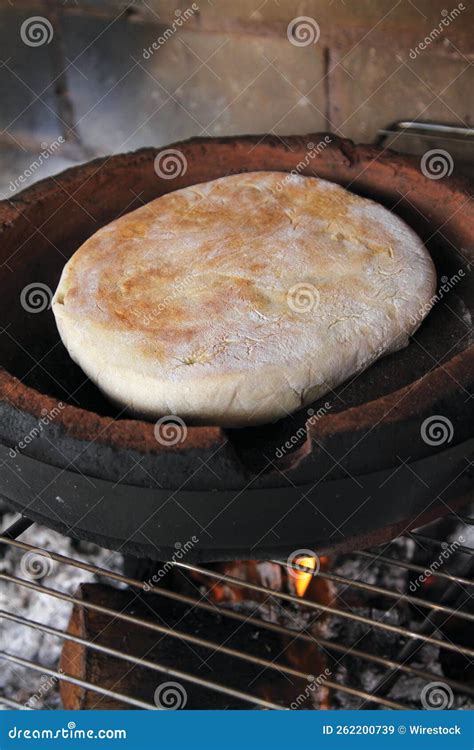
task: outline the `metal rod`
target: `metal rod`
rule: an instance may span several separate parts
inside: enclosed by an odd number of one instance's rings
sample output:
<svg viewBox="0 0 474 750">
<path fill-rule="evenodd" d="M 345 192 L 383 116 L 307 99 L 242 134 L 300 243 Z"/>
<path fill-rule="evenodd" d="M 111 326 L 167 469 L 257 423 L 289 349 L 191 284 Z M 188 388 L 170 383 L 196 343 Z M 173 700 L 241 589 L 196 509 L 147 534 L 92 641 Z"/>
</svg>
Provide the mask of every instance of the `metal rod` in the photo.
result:
<svg viewBox="0 0 474 750">
<path fill-rule="evenodd" d="M 419 565 L 395 559 L 384 555 L 366 551 L 359 551 L 357 554 L 364 557 L 390 565 L 401 567 L 408 570 L 425 574 L 427 569 Z M 463 585 L 470 586 L 474 586 L 474 581 L 460 576 L 457 576 L 438 571 L 432 573 L 432 577 L 437 577 Z"/>
<path fill-rule="evenodd" d="M 213 606 L 205 605 L 205 608 L 212 612 L 226 615 L 243 622 L 251 622 L 256 625 L 294 638 L 303 639 L 339 653 L 345 654 L 347 650 L 339 644 L 335 644 L 324 639 L 309 636 L 303 633 L 298 633 L 293 630 L 262 621 L 255 618 L 249 618 Z M 391 667 L 395 670 L 415 674 L 426 679 L 430 680 L 437 677 L 423 670 L 418 670 L 408 665 L 403 665 L 396 662 L 359 651 L 355 649 L 350 649 L 352 655 L 359 658 L 367 659 L 386 667 Z M 101 575 L 108 576 L 129 584 L 135 587 L 143 588 L 143 584 L 139 581 L 132 579 L 128 579 L 118 574 L 114 574 L 110 571 L 85 564 L 83 564 L 78 561 L 45 551 L 45 555 L 48 555 L 60 561 L 61 557 L 68 564 L 85 569 L 88 569 Z M 335 574 L 324 573 L 325 577 L 344 583 L 358 585 L 358 587 L 370 591 L 374 591 L 396 597 L 396 593 L 391 591 L 359 582 L 354 582 L 342 576 L 338 576 Z M 10 526 L 0 539 L 5 543 L 12 543 L 10 536 L 13 529 L 18 529 L 17 533 L 18 535 L 27 528 L 31 526 L 31 522 L 21 523 L 25 519 L 17 519 L 19 520 Z M 231 649 L 227 649 L 211 642 L 203 642 L 197 645 L 204 645 L 210 648 L 216 648 L 230 655 L 249 660 L 248 655 Z M 400 561 L 369 553 L 364 553 L 369 557 L 403 567 L 413 567 L 417 568 L 421 571 L 425 570 L 419 566 L 409 566 Z M 441 575 L 434 573 L 434 575 L 463 583 L 464 582 L 472 585 L 472 581 L 458 577 L 445 574 Z M 469 687 L 451 680 L 444 680 L 456 689 L 462 690 L 471 693 Z M 182 601 L 186 599 L 195 606 L 199 606 L 203 604 L 183 595 L 175 595 L 170 597 Z M 366 699 L 370 697 L 373 702 L 378 702 L 378 696 L 368 696 L 360 691 L 355 691 L 349 688 L 348 692 L 351 691 L 355 694 Z M 196 571 L 217 578 L 222 579 L 223 577 L 219 574 L 196 567 Z M 417 602 L 417 598 L 402 595 L 403 600 L 412 600 L 417 603 L 426 604 L 422 599 Z M 462 614 L 441 606 L 435 607 L 441 611 L 446 611 L 450 614 Z M 35 549 L 39 554 L 41 551 L 23 543 L 18 543 L 14 546 L 22 547 L 26 549 Z M 276 593 L 263 587 L 256 587 L 271 597 Z M 312 574 L 312 570 L 296 564 L 292 566 Z M 335 690 L 341 690 L 341 686 L 336 683 L 327 686 Z M 241 586 L 246 584 L 239 579 L 235 579 L 235 585 Z M 165 596 L 170 593 L 163 590 L 152 590 Z M 55 633 L 51 633 L 67 639 L 69 637 L 58 631 Z M 109 610 L 110 616 L 120 616 L 113 610 Z M 15 582 L 28 584 L 12 577 L 9 579 Z M 94 648 L 87 640 L 82 639 L 87 646 Z M 269 662 L 268 666 L 279 669 L 281 668 Z M 152 625 L 154 624 L 144 620 L 142 624 Z M 78 601 L 79 606 L 85 606 L 84 602 Z M 462 651 L 464 650 L 454 646 L 455 651 Z M 227 582 L 232 581 L 231 577 L 226 576 Z M 445 643 L 441 641 L 440 646 L 447 647 Z M 300 676 L 304 677 L 303 673 L 298 673 L 294 676 Z M 27 627 L 30 621 L 25 620 L 24 623 Z M 51 590 L 46 589 L 44 593 L 51 593 Z M 188 634 L 180 634 L 176 637 L 186 636 Z M 285 565 L 280 561 L 276 561 L 279 565 Z M 302 604 L 301 600 L 294 598 L 300 604 Z M 399 703 L 397 707 L 404 708 Z M 367 621 L 371 624 L 376 624 L 371 621 Z M 5 613 L 8 618 L 10 613 Z M 403 630 L 402 635 L 407 635 Z M 131 618 L 136 622 L 137 618 Z M 266 667 L 265 662 L 261 665 Z M 121 699 L 127 700 L 126 696 Z M 3 701 L 0 696 L 0 703 Z M 66 595 L 66 599 L 71 600 Z M 117 658 L 121 658 L 121 653 Z M 281 670 L 285 672 L 285 667 Z M 94 685 L 90 689 L 94 690 Z M 253 589 L 254 585 L 249 586 Z M 34 623 L 31 627 L 35 627 Z"/>
<path fill-rule="evenodd" d="M 423 639 L 421 635 L 414 631 L 385 623 L 333 607 L 313 602 L 280 592 L 275 592 L 252 583 L 180 562 L 171 562 L 173 566 L 201 574 L 238 587 L 242 587 L 295 604 L 317 611 L 342 617 L 364 624 L 370 628 L 374 627 L 412 639 Z M 89 571 L 127 584 L 143 591 L 144 584 L 136 579 L 132 579 L 96 566 L 80 562 L 54 552 L 40 550 L 18 540 L 9 540 L 10 544 L 29 551 L 34 551 L 57 561 L 72 565 Z M 461 647 L 430 637 L 425 637 L 426 641 L 441 648 L 458 652 L 474 657 L 474 650 Z M 181 595 L 158 587 L 154 587 L 149 590 L 154 594 L 167 596 L 179 601 L 183 600 Z M 10 578 L 5 574 L 1 574 L 0 578 Z M 217 610 L 222 614 L 222 609 Z"/>
<path fill-rule="evenodd" d="M 15 539 L 23 533 L 32 526 L 34 522 L 22 516 L 21 516 L 2 532 L 2 536 L 0 538 L 6 538 L 7 540 L 11 540 Z"/>
<path fill-rule="evenodd" d="M 255 627 L 265 629 L 294 640 L 301 640 L 331 652 L 335 652 L 346 656 L 348 652 L 355 658 L 370 661 L 386 669 L 392 667 L 430 681 L 436 680 L 437 675 L 406 665 L 353 648 L 329 641 L 319 636 L 314 636 L 279 625 L 201 602 L 189 597 L 183 597 L 185 603 L 193 607 L 200 607 L 218 616 L 224 616 Z M 218 644 L 181 633 L 175 630 L 170 631 L 151 621 L 111 609 L 102 605 L 84 601 L 66 593 L 12 576 L 3 573 L 0 577 L 13 583 L 45 595 L 53 597 L 84 608 L 100 612 L 126 621 L 136 626 L 140 626 L 161 633 L 165 630 L 165 635 L 182 639 L 200 641 L 198 645 L 223 651 L 242 659 L 253 660 L 252 656 L 241 652 L 223 647 Z M 452 680 L 446 680 L 452 688 L 468 694 L 474 695 L 474 688 Z M 337 689 L 343 692 L 348 688 L 337 685 Z M 166 590 L 160 590 L 166 597 Z M 272 662 L 272 668 L 281 668 L 275 666 Z"/>
<path fill-rule="evenodd" d="M 394 123 L 390 128 L 383 128 L 379 129 L 375 140 L 375 144 L 382 145 L 389 135 L 394 135 L 399 134 L 406 136 L 437 140 L 448 140 L 465 144 L 467 138 L 468 140 L 474 136 L 474 129 L 466 127 L 444 125 L 437 123 L 426 123 L 414 121 L 401 121 Z"/>
<path fill-rule="evenodd" d="M 10 699 L 5 696 L 0 696 L 0 704 L 4 704 L 10 708 L 18 710 L 34 710 L 30 707 L 15 701 Z"/>
<path fill-rule="evenodd" d="M 103 605 L 84 601 L 68 594 L 36 584 L 23 581 L 28 589 L 60 599 L 84 608 L 99 612 L 159 633 L 164 636 L 190 642 L 197 646 L 211 649 L 255 664 L 264 669 L 272 669 L 307 681 L 308 675 L 304 672 L 241 652 L 178 630 L 170 629 L 149 620 L 119 612 Z M 160 672 L 164 671 L 172 676 L 224 693 L 228 693 L 234 697 L 267 708 L 283 708 L 275 704 L 271 706 L 268 702 L 234 690 L 183 672 L 179 674 L 174 670 L 159 666 L 154 662 L 149 662 Z M 326 679 L 324 683 L 327 687 L 378 702 L 377 696 L 372 694 L 336 683 Z M 17 622 L 24 620 L 21 624 L 28 626 L 28 620 L 8 612 L 0 611 L 0 616 Z M 63 635 L 48 626 L 34 623 L 36 628 L 64 638 L 69 638 L 69 635 Z M 382 699 L 382 704 L 390 708 L 402 709 L 406 706 Z M 80 639 L 86 645 L 90 645 L 94 648 L 91 642 Z M 121 658 L 120 651 L 113 654 Z"/>
<path fill-rule="evenodd" d="M 289 563 L 276 560 L 271 561 L 284 568 L 289 566 L 296 570 L 322 578 L 346 585 L 348 587 L 354 587 L 371 593 L 375 593 L 406 602 L 418 606 L 436 611 L 441 611 L 451 615 L 474 621 L 474 614 L 463 612 L 459 612 L 449 607 L 416 597 L 387 589 L 376 585 L 353 579 L 337 574 L 319 570 L 316 574 L 313 569 L 298 564 L 294 562 Z"/>
<path fill-rule="evenodd" d="M 153 709 L 157 710 L 157 706 L 109 690 L 72 676 L 43 666 L 4 651 L 0 651 L 0 658 L 27 668 L 47 674 L 56 678 L 79 686 L 126 703 L 143 709 Z"/>
<path fill-rule="evenodd" d="M 431 132 L 448 135 L 460 135 L 464 137 L 474 137 L 474 129 L 469 127 L 455 126 L 436 123 L 409 121 L 398 121 L 391 128 L 396 131 L 411 130 L 417 130 L 425 132 Z"/>
<path fill-rule="evenodd" d="M 399 670 L 395 669 L 391 669 L 376 683 L 375 692 L 381 691 L 385 694 L 389 692 L 398 679 L 399 675 Z M 423 634 L 435 632 L 442 625 L 439 613 L 427 613 L 420 630 Z M 420 645 L 414 641 L 407 641 L 401 650 L 399 656 L 400 660 L 405 661 L 413 658 L 419 651 Z M 444 591 L 442 597 L 442 601 L 451 601 L 459 590 L 457 583 L 451 583 Z M 468 560 L 465 566 L 468 570 L 473 569 L 474 563 L 470 560 Z M 462 594 L 460 599 L 459 595 L 456 600 L 457 602 L 464 601 Z M 370 708 L 370 704 L 365 703 L 361 706 L 365 708 Z M 458 651 L 462 654 L 462 648 Z"/>
<path fill-rule="evenodd" d="M 216 579 L 220 582 L 225 582 L 235 586 L 242 587 L 295 604 L 302 605 L 317 611 L 346 618 L 369 626 L 395 633 L 414 640 L 424 640 L 442 648 L 465 654 L 474 658 L 474 650 L 459 646 L 427 636 L 423 637 L 417 632 L 385 623 L 330 606 L 298 598 L 292 595 L 279 592 L 270 592 L 264 587 L 226 575 L 207 570 L 182 562 L 172 562 L 175 566 Z"/>
<path fill-rule="evenodd" d="M 357 588 L 376 593 L 396 599 L 402 599 L 418 606 L 441 611 L 469 620 L 474 621 L 474 615 L 467 612 L 456 612 L 448 607 L 411 596 L 407 594 L 403 594 L 360 581 L 320 570 L 318 574 L 321 578 L 325 578 Z M 143 588 L 143 583 L 134 579 L 92 565 L 45 550 L 45 555 L 57 561 L 83 568 L 98 575 L 105 575 L 133 587 Z M 9 539 L 9 543 L 26 551 L 35 551 L 38 555 L 42 552 L 28 543 Z M 297 570 L 314 575 L 314 570 L 307 568 L 296 563 L 291 563 L 291 567 Z M 284 567 L 288 564 L 280 560 L 272 560 L 272 562 Z M 305 605 L 305 601 L 298 598 L 298 603 Z M 0 545 L 4 537 L 0 536 Z M 274 594 L 271 590 L 267 589 L 268 593 Z M 170 563 L 179 566 L 181 563 Z"/>
<path fill-rule="evenodd" d="M 405 538 L 409 538 L 416 542 L 420 543 L 422 542 L 428 544 L 432 546 L 441 547 L 443 543 L 442 541 L 425 535 L 417 532 L 409 532 L 405 535 Z M 474 555 L 474 549 L 468 547 L 464 545 L 458 545 L 454 551 L 458 553 L 469 555 Z"/>
<path fill-rule="evenodd" d="M 0 617 L 17 623 L 24 626 L 36 629 L 62 639 L 71 641 L 116 658 L 169 676 L 199 685 L 204 688 L 216 691 L 255 705 L 259 705 L 263 708 L 281 710 L 283 706 L 259 698 L 211 681 L 206 680 L 184 672 L 167 667 L 143 658 L 139 658 L 129 654 L 125 654 L 115 649 L 56 629 L 33 620 L 29 620 L 20 616 L 0 610 Z M 292 675 L 307 679 L 307 675 L 291 669 Z M 113 610 L 108 610 L 107 614 L 118 617 L 122 614 Z M 359 697 L 374 698 L 365 693 Z M 99 607 L 99 611 L 103 611 L 108 608 Z M 166 635 L 171 635 L 171 632 L 166 632 Z M 167 630 L 162 628 L 163 632 Z"/>
</svg>

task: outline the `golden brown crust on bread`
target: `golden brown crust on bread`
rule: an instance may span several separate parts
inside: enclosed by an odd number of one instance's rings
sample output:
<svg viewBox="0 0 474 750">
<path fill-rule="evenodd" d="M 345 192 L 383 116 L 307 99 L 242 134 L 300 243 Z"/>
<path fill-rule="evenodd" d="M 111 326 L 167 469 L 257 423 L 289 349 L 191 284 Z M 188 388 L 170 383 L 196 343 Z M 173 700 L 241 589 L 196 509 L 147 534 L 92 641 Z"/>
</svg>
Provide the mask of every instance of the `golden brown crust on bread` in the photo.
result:
<svg viewBox="0 0 474 750">
<path fill-rule="evenodd" d="M 422 320 L 421 311 L 435 291 L 434 266 L 420 239 L 402 221 L 382 207 L 321 179 L 277 173 L 258 172 L 231 176 L 170 193 L 100 229 L 76 253 L 65 267 L 53 304 L 60 333 L 73 358 L 110 397 L 135 412 L 152 418 L 175 412 L 190 422 L 236 425 L 274 420 L 314 400 L 382 355 L 403 346 Z"/>
</svg>

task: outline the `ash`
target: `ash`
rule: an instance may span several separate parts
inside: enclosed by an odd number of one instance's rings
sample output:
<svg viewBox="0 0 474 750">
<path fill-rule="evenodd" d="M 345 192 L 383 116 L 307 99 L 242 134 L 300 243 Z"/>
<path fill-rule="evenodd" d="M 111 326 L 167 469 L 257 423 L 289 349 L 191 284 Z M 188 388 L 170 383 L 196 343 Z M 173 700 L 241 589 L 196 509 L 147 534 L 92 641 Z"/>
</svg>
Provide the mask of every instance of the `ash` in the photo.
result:
<svg viewBox="0 0 474 750">
<path fill-rule="evenodd" d="M 73 595 L 81 582 L 100 580 L 97 576 L 72 566 L 56 562 L 49 558 L 27 553 L 10 545 L 0 548 L 0 572 L 20 578 L 32 583 Z M 24 706 L 36 709 L 47 708 L 61 708 L 58 679 L 45 673 L 1 660 L 0 675 L 0 693 Z M 71 610 L 71 605 L 54 597 L 36 592 L 19 585 L 3 581 L 0 590 L 0 609 L 30 620 L 36 621 L 62 631 L 67 628 Z M 58 668 L 63 639 L 42 632 L 3 618 L 0 633 L 0 650 L 20 657 L 54 670 Z M 40 549 L 47 550 L 118 572 L 122 571 L 122 556 L 115 552 L 110 552 L 90 543 L 75 541 L 36 524 L 21 535 L 20 540 Z M 18 516 L 6 513 L 3 517 L 2 529 L 7 529 Z"/>
<path fill-rule="evenodd" d="M 379 595 L 342 587 L 338 591 L 338 601 L 342 608 L 371 619 L 419 632 L 429 610 L 408 603 L 403 594 L 430 600 L 429 593 L 421 588 L 414 590 L 409 587 L 414 573 L 400 567 L 356 555 L 345 555 L 335 560 L 332 571 L 353 579 L 399 592 L 400 598 L 388 599 Z M 389 668 L 351 656 L 350 648 L 356 648 L 379 657 L 398 661 L 406 639 L 396 634 L 374 627 L 367 632 L 367 627 L 348 619 L 332 618 L 328 625 L 330 640 L 347 645 L 348 654 L 334 663 L 336 681 L 372 694 L 379 691 L 379 681 L 388 675 Z M 446 667 L 454 663 L 451 653 L 426 642 L 406 664 L 434 675 L 432 681 L 438 680 L 442 683 L 448 676 L 462 682 L 466 681 L 466 662 L 464 657 L 458 656 L 458 672 L 450 674 Z M 373 552 L 395 559 L 428 567 L 438 554 L 434 549 L 416 543 L 412 539 L 402 538 L 394 541 L 385 548 L 378 548 Z M 411 674 L 399 672 L 395 683 L 385 696 L 413 709 L 422 709 L 421 695 L 429 680 Z M 442 520 L 422 530 L 424 534 L 453 542 L 462 532 L 466 544 L 472 542 L 472 529 L 457 523 L 447 526 L 447 522 Z M 333 693 L 334 708 L 345 709 L 377 708 L 376 704 L 363 703 L 361 699 L 342 692 Z M 464 574 L 465 556 L 453 554 L 443 568 L 444 572 Z M 473 709 L 473 700 L 454 690 L 452 709 Z M 432 601 L 440 601 L 448 583 L 439 580 L 431 585 Z M 443 635 L 433 626 L 430 632 L 437 638 L 443 640 Z"/>
</svg>

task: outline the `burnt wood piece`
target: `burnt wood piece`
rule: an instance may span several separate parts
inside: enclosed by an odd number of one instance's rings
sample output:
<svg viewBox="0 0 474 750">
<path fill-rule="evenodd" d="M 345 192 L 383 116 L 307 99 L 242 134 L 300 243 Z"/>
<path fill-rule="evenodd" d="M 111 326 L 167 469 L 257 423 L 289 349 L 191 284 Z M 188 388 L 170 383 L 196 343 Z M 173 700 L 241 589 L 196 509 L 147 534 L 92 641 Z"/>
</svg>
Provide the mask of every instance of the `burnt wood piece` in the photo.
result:
<svg viewBox="0 0 474 750">
<path fill-rule="evenodd" d="M 326 706 L 327 694 L 326 689 L 309 690 L 307 681 L 278 673 L 205 648 L 184 642 L 76 605 L 72 612 L 68 632 L 128 654 L 154 661 L 168 667 L 225 685 L 286 707 L 303 694 L 305 699 L 299 702 L 298 708 L 319 708 L 321 699 Z M 302 654 L 297 656 L 293 645 L 277 634 L 232 620 L 222 615 L 189 608 L 161 597 L 114 588 L 100 584 L 81 584 L 77 594 L 83 601 L 109 607 L 119 612 L 125 612 L 263 658 L 301 669 Z M 168 682 L 178 682 L 186 689 L 186 709 L 236 709 L 253 708 L 250 704 L 216 692 L 101 653 L 66 640 L 63 647 L 60 666 L 65 673 L 108 689 L 154 704 L 156 688 Z M 66 710 L 90 709 L 123 709 L 131 706 L 61 680 L 61 696 Z M 304 643 L 306 669 L 315 677 L 323 672 L 325 662 L 320 650 Z"/>
</svg>

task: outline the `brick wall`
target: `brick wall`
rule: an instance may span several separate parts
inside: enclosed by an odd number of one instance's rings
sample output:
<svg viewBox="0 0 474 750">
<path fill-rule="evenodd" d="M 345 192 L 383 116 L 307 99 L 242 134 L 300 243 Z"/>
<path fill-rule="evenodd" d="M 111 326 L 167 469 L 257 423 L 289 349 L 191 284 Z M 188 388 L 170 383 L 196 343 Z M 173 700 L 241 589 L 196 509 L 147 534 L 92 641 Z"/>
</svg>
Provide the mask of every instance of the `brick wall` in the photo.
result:
<svg viewBox="0 0 474 750">
<path fill-rule="evenodd" d="M 162 144 L 197 135 L 217 135 L 254 132 L 301 133 L 328 130 L 361 141 L 373 141 L 379 129 L 406 118 L 472 126 L 474 115 L 474 10 L 470 1 L 450 4 L 443 0 L 357 0 L 310 0 L 299 2 L 284 0 L 221 0 L 124 2 L 120 0 L 36 2 L 0 1 L 0 84 L 3 98 L 0 110 L 0 188 L 5 198 L 34 180 L 94 156 Z M 294 20 L 305 15 L 306 22 Z"/>
</svg>

